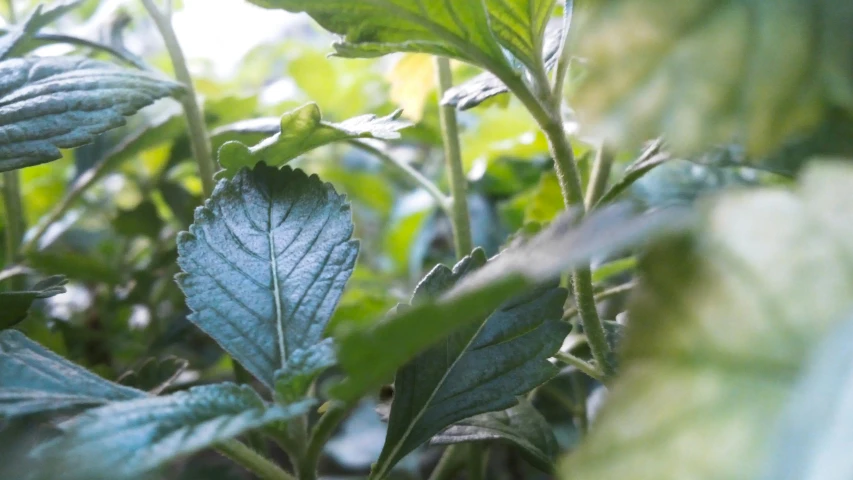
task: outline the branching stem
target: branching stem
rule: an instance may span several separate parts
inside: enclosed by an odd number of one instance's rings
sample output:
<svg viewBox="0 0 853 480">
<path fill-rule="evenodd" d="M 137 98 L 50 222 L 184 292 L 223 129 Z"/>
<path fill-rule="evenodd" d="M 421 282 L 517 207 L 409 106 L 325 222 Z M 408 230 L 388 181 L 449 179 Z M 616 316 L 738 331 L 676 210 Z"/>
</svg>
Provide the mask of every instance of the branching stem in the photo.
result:
<svg viewBox="0 0 853 480">
<path fill-rule="evenodd" d="M 242 466 L 262 480 L 297 480 L 295 477 L 282 469 L 244 444 L 236 440 L 229 440 L 217 445 L 216 449 L 222 454 Z"/>
</svg>

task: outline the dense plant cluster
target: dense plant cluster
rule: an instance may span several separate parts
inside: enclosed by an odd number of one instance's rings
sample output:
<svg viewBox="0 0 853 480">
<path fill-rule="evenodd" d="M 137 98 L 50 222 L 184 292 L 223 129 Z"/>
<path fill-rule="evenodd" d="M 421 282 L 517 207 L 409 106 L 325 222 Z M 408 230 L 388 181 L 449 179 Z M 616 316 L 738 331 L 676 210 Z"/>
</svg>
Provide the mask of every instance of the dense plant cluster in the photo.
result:
<svg viewBox="0 0 853 480">
<path fill-rule="evenodd" d="M 851 479 L 853 296 L 853 167 L 853 8 L 839 0 L 732 1 L 378 0 L 248 0 L 273 12 L 306 13 L 296 33 L 249 51 L 231 79 L 191 71 L 172 25 L 173 3 L 141 0 L 103 14 L 103 1 L 65 0 L 39 5 L 8 0 L 0 39 L 0 148 L 5 236 L 0 291 L 0 479 L 300 478 L 546 479 Z M 166 52 L 133 53 L 132 38 L 161 39 Z M 102 33 L 95 38 L 65 29 L 82 23 Z M 289 94 L 269 99 L 284 84 Z"/>
</svg>

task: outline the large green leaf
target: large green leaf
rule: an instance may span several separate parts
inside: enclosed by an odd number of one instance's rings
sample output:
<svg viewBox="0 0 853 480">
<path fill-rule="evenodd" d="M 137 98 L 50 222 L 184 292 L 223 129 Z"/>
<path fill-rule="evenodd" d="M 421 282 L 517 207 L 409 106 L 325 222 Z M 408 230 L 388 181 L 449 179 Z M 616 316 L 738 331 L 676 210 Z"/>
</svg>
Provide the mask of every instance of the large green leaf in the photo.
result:
<svg viewBox="0 0 853 480">
<path fill-rule="evenodd" d="M 830 332 L 825 340 L 816 348 L 817 353 L 793 390 L 792 398 L 786 408 L 776 435 L 775 443 L 767 462 L 763 480 L 844 480 L 853 478 L 853 458 L 850 454 L 850 447 L 853 443 L 853 352 L 850 347 L 853 342 L 853 322 L 849 317 L 839 328 Z"/>
<path fill-rule="evenodd" d="M 579 55 L 588 58 L 588 73 L 572 99 L 583 125 L 589 125 L 610 140 L 633 145 L 663 133 L 676 154 L 694 154 L 714 144 L 742 141 L 751 157 L 770 153 L 792 134 L 803 133 L 819 123 L 830 105 L 853 108 L 853 62 L 849 54 L 853 41 L 853 7 L 850 2 L 834 0 L 781 0 L 770 2 L 757 0 L 660 2 L 652 0 L 621 0 L 591 4 L 577 31 Z"/>
<path fill-rule="evenodd" d="M 97 135 L 125 123 L 124 117 L 135 113 L 141 108 L 163 97 L 177 94 L 183 90 L 180 85 L 150 73 L 120 68 L 108 63 L 75 57 L 10 59 L 0 62 L 0 172 L 47 162 L 61 157 L 59 149 L 79 146 L 89 142 Z"/>
<path fill-rule="evenodd" d="M 422 1 L 400 0 L 250 0 L 255 4 L 269 8 L 280 8 L 293 12 L 306 12 L 327 30 L 342 36 L 341 40 L 333 44 L 336 54 L 343 57 L 374 57 L 396 52 L 420 52 L 449 57 L 471 62 L 490 69 L 506 70 L 508 66 L 505 56 L 490 27 L 484 0 L 438 0 Z"/>
<path fill-rule="evenodd" d="M 103 404 L 113 401 L 128 400 L 146 396 L 145 392 L 112 383 L 57 355 L 34 342 L 18 331 L 7 330 L 0 333 L 0 419 L 35 413 L 62 410 L 74 407 L 86 407 Z"/>
<path fill-rule="evenodd" d="M 10 328 L 14 326 L 25 319 L 30 308 L 33 302 L 38 299 L 48 298 L 65 292 L 64 285 L 68 282 L 63 276 L 52 276 L 38 282 L 28 290 L 20 291 L 4 292 L 0 293 L 0 330 Z"/>
<path fill-rule="evenodd" d="M 542 470 L 549 472 L 553 469 L 553 460 L 558 450 L 558 446 L 552 429 L 546 420 L 525 397 L 519 397 L 518 404 L 508 409 L 479 415 L 457 422 L 430 440 L 430 445 L 445 445 L 466 442 L 507 441 L 517 446 L 530 462 Z"/>
<path fill-rule="evenodd" d="M 237 141 L 227 142 L 219 149 L 219 164 L 231 174 L 243 167 L 251 168 L 260 161 L 272 166 L 278 167 L 303 154 L 321 146 L 341 140 L 361 138 L 395 139 L 400 137 L 399 130 L 412 125 L 408 121 L 398 120 L 401 110 L 387 116 L 363 115 L 338 123 L 323 121 L 319 107 L 312 102 L 299 108 L 284 114 L 277 123 L 275 134 L 253 147 L 249 147 Z M 270 123 L 264 119 L 257 119 L 238 123 L 227 129 L 218 129 L 217 133 L 221 135 L 230 132 L 250 133 L 269 129 Z"/>
<path fill-rule="evenodd" d="M 559 370 L 547 360 L 558 351 L 570 329 L 569 325 L 561 321 L 567 291 L 552 283 L 521 297 L 511 298 L 483 317 L 481 321 L 469 322 L 416 357 L 397 371 L 395 378 L 395 391 L 384 448 L 373 471 L 372 477 L 383 478 L 401 458 L 442 430 L 456 422 L 483 413 L 506 409 L 518 403 L 516 398 L 555 376 Z M 451 288 L 471 272 L 487 264 L 484 252 L 478 249 L 458 263 L 452 270 L 442 265 L 437 266 L 420 282 L 413 296 L 413 304 L 426 302 Z"/>
<path fill-rule="evenodd" d="M 853 168 L 837 164 L 824 164 L 807 170 L 798 192 L 774 189 L 744 191 L 723 196 L 706 209 L 702 230 L 696 236 L 659 245 L 640 261 L 640 281 L 629 309 L 626 336 L 622 345 L 621 371 L 587 438 L 562 467 L 563 478 L 606 480 L 614 479 L 659 480 L 690 478 L 696 480 L 758 478 L 780 415 L 808 356 L 827 333 L 848 315 L 853 305 L 853 216 L 850 209 Z"/>
<path fill-rule="evenodd" d="M 212 337 L 250 372 L 267 386 L 272 388 L 276 371 L 285 367 L 296 351 L 310 349 L 322 341 L 324 330 L 335 308 L 353 268 L 358 250 L 358 243 L 350 239 L 353 229 L 350 207 L 331 185 L 322 183 L 318 178 L 287 167 L 280 170 L 261 163 L 252 170 L 243 169 L 233 179 L 220 181 L 210 199 L 195 211 L 195 223 L 178 237 L 179 264 L 184 271 L 177 278 L 192 311 L 189 319 Z"/>
<path fill-rule="evenodd" d="M 34 454 L 41 462 L 37 477 L 46 479 L 61 478 L 71 480 L 111 479 L 134 479 L 175 459 L 215 445 L 271 423 L 284 421 L 307 412 L 312 404 L 308 401 L 289 405 L 267 405 L 251 387 L 225 383 L 196 387 L 164 397 L 151 397 L 115 403 L 88 411 L 60 425 L 61 435 L 37 448 Z"/>
<path fill-rule="evenodd" d="M 531 71 L 541 71 L 543 65 L 542 60 L 545 32 L 555 5 L 554 0 L 485 0 L 492 31 L 502 46 L 508 50 Z"/>
<path fill-rule="evenodd" d="M 434 300 L 408 308 L 367 329 L 351 329 L 340 332 L 339 362 L 348 375 L 332 392 L 343 400 L 355 400 L 392 378 L 396 370 L 414 357 L 456 330 L 486 317 L 509 298 L 559 277 L 563 272 L 589 263 L 593 256 L 604 255 L 642 244 L 650 238 L 689 226 L 689 218 L 682 210 L 662 210 L 646 214 L 636 214 L 626 205 L 616 205 L 593 213 L 576 226 L 572 214 L 565 214 L 535 237 L 504 252 L 476 271 L 468 275 L 454 287 Z"/>
</svg>

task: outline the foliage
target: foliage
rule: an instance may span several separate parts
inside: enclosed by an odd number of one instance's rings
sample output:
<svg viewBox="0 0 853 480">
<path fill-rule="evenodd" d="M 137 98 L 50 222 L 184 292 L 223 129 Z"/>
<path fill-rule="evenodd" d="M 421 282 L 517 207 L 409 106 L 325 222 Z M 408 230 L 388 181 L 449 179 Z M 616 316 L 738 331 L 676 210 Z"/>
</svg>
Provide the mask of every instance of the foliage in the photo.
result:
<svg viewBox="0 0 853 480">
<path fill-rule="evenodd" d="M 0 458 L 0 478 L 139 479 L 245 478 L 223 465 L 230 460 L 262 480 L 330 477 L 411 478 L 415 468 L 435 478 L 491 478 L 652 479 L 838 479 L 850 477 L 850 324 L 851 152 L 853 8 L 841 0 L 710 2 L 497 0 L 232 0 L 204 8 L 259 16 L 212 26 L 219 46 L 211 65 L 194 57 L 187 28 L 217 21 L 184 16 L 192 2 L 66 0 L 45 5 L 19 0 L 0 5 L 8 20 L 0 30 L 0 165 L 3 199 L 3 269 L 0 273 Z M 233 47 L 262 20 L 291 22 L 238 58 Z M 223 75 L 222 61 L 239 61 L 238 67 Z"/>
</svg>

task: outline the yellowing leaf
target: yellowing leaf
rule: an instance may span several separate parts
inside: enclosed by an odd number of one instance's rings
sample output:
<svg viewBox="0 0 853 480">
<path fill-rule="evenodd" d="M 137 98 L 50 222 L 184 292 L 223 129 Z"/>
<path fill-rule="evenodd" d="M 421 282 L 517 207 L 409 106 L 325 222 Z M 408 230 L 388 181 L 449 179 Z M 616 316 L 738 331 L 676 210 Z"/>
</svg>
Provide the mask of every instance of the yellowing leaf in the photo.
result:
<svg viewBox="0 0 853 480">
<path fill-rule="evenodd" d="M 436 81 L 435 64 L 432 56 L 425 54 L 410 53 L 402 55 L 388 73 L 387 78 L 391 85 L 390 97 L 392 101 L 403 109 L 403 116 L 415 122 L 420 121 L 423 115 L 425 101 L 430 93 L 434 90 Z"/>
</svg>

